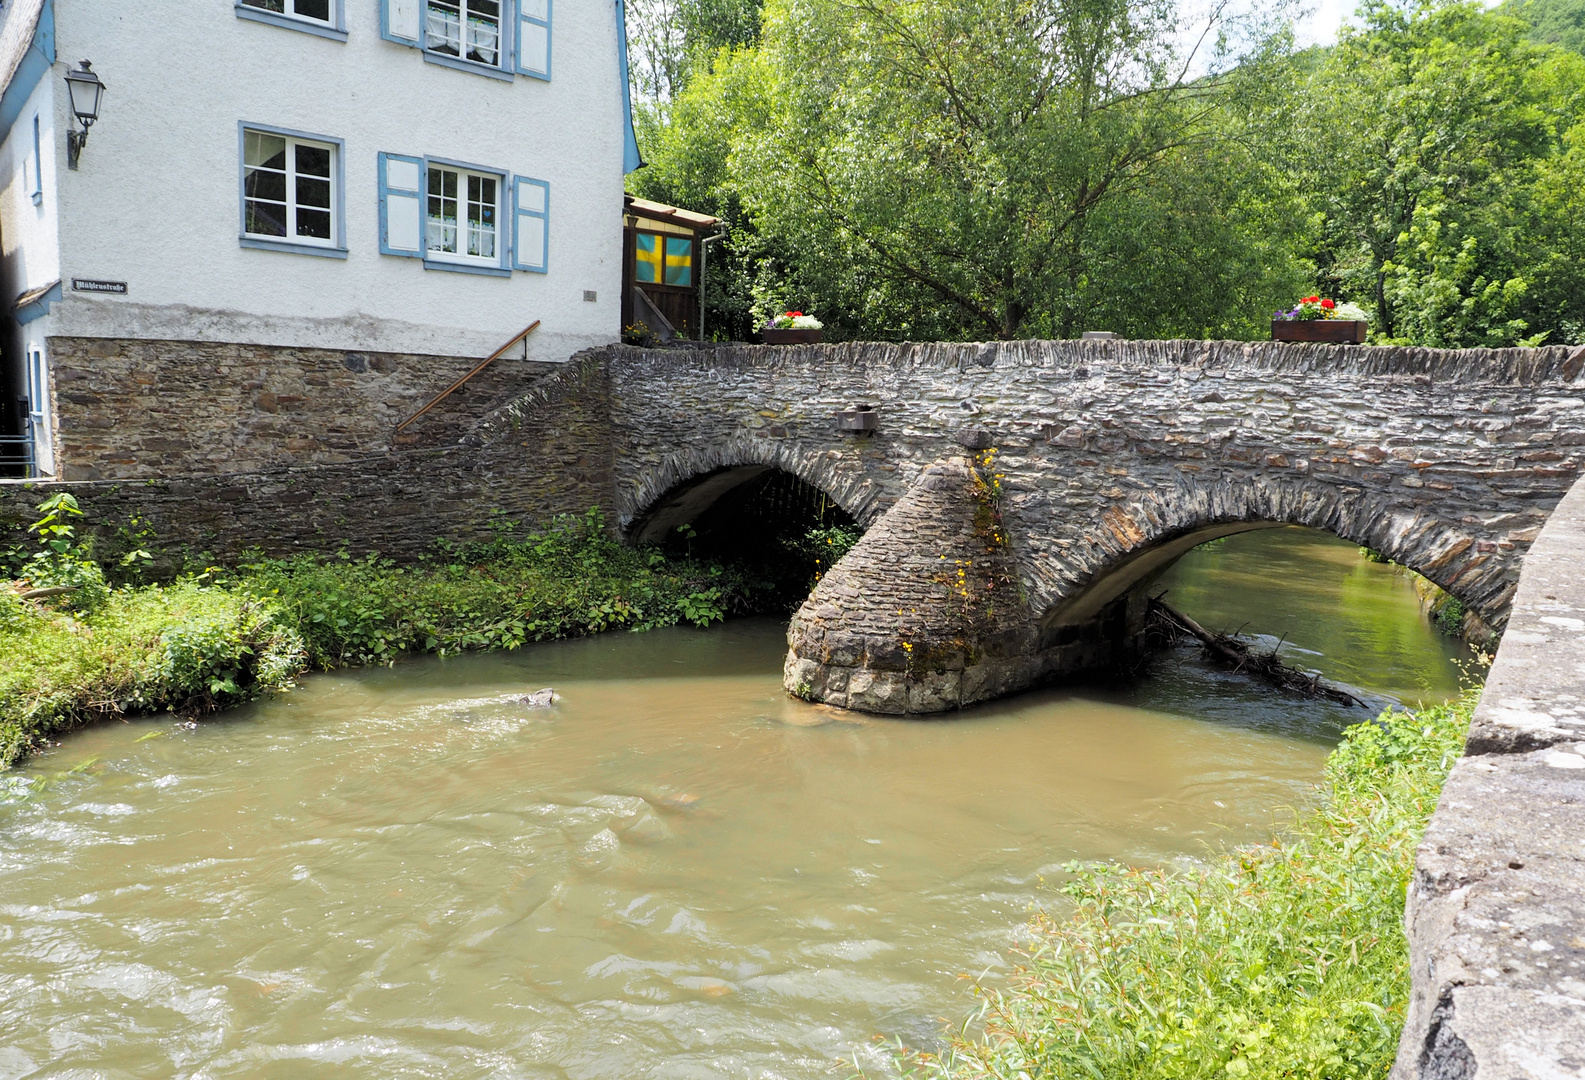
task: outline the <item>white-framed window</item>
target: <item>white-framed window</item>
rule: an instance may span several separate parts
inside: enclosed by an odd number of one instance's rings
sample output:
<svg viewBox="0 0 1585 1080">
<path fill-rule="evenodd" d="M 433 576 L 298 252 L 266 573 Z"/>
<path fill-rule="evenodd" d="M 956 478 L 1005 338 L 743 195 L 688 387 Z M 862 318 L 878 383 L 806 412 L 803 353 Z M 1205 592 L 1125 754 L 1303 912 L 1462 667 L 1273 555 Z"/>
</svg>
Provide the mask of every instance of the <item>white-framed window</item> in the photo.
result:
<svg viewBox="0 0 1585 1080">
<path fill-rule="evenodd" d="M 378 156 L 380 253 L 423 260 L 426 268 L 509 277 L 513 270 L 546 273 L 549 249 L 549 184 L 545 181 L 468 163 L 382 152 Z"/>
<path fill-rule="evenodd" d="M 428 51 L 493 67 L 500 67 L 502 60 L 502 0 L 426 0 L 425 47 Z"/>
<path fill-rule="evenodd" d="M 346 41 L 345 14 L 345 0 L 235 0 L 235 12 L 241 18 L 305 32 L 339 41 Z"/>
<path fill-rule="evenodd" d="M 334 0 L 236 0 L 243 6 L 271 13 L 332 25 L 334 12 Z"/>
<path fill-rule="evenodd" d="M 427 170 L 425 247 L 428 258 L 446 261 L 477 261 L 484 265 L 498 266 L 502 263 L 501 224 L 503 218 L 501 201 L 505 185 L 501 176 L 431 162 Z"/>
<path fill-rule="evenodd" d="M 244 246 L 276 248 L 311 254 L 344 254 L 341 187 L 342 147 L 339 140 L 289 130 L 245 124 L 241 125 L 241 239 Z"/>
<path fill-rule="evenodd" d="M 381 37 L 422 51 L 427 61 L 509 81 L 518 74 L 550 80 L 552 0 L 381 0 Z"/>
</svg>

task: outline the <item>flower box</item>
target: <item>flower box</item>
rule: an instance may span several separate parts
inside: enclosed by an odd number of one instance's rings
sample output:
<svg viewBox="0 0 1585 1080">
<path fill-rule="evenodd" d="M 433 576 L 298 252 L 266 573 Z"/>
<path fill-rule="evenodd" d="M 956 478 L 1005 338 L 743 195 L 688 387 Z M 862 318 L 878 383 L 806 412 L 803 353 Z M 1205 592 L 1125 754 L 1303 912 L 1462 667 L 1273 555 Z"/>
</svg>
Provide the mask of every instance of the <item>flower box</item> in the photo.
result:
<svg viewBox="0 0 1585 1080">
<path fill-rule="evenodd" d="M 1368 322 L 1336 319 L 1307 319 L 1303 320 L 1273 320 L 1272 325 L 1272 340 L 1294 342 L 1363 343 L 1367 338 Z"/>
<path fill-rule="evenodd" d="M 761 332 L 765 344 L 772 345 L 810 344 L 822 342 L 823 329 L 785 328 L 766 327 Z"/>
</svg>

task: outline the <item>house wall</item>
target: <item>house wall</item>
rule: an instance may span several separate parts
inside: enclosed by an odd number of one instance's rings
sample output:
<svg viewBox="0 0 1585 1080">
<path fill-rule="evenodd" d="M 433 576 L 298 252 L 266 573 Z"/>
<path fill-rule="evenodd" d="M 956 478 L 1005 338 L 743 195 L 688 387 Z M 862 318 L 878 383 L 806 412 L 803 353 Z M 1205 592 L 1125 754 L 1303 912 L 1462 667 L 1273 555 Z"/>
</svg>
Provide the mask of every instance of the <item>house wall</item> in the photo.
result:
<svg viewBox="0 0 1585 1080">
<path fill-rule="evenodd" d="M 24 324 L 11 317 L 8 306 L 22 293 L 60 279 L 58 170 L 64 168 L 64 159 L 55 156 L 57 138 L 56 99 L 61 90 L 53 79 L 45 78 L 35 87 L 13 126 L 0 145 L 0 282 L 4 289 L 0 304 L 7 317 L 0 325 L 5 356 L 4 385 L 0 385 L 0 407 L 7 413 L 0 431 L 11 433 L 20 430 L 14 413 L 17 399 L 25 393 L 24 377 L 26 352 L 35 349 L 47 354 L 45 338 L 46 326 L 37 320 Z M 39 118 L 40 169 L 42 176 L 42 195 L 37 203 L 32 199 L 33 120 Z M 50 452 L 53 438 L 39 441 L 42 472 L 56 472 Z M 52 428 L 57 418 L 52 399 L 46 400 L 42 411 L 46 428 Z"/>
<path fill-rule="evenodd" d="M 30 347 L 43 350 L 51 370 L 53 453 L 44 470 L 71 480 L 231 471 L 338 459 L 397 446 L 393 425 L 536 318 L 523 363 L 501 362 L 448 409 L 524 390 L 546 363 L 615 339 L 620 326 L 623 102 L 614 4 L 559 4 L 553 15 L 553 78 L 500 80 L 427 62 L 421 51 L 381 39 L 381 0 L 345 0 L 345 42 L 238 17 L 232 2 L 179 0 L 53 0 L 57 61 L 0 149 L 0 241 L 7 301 L 31 287 L 64 278 L 64 296 L 33 322 L 7 324 L 13 373 Z M 549 182 L 548 271 L 498 277 L 428 268 L 422 260 L 380 254 L 379 153 L 450 159 Z M 345 258 L 242 247 L 240 234 L 240 122 L 294 130 L 339 140 Z M 66 169 L 65 133 L 73 124 L 62 77 L 80 56 L 89 58 L 108 89 L 77 171 Z M 43 118 L 44 198 L 35 208 L 22 177 L 35 111 Z M 73 277 L 127 282 L 126 295 L 73 292 Z M 457 425 L 427 417 L 419 442 L 434 442 Z M 293 400 L 289 418 L 257 402 Z"/>
<path fill-rule="evenodd" d="M 64 169 L 64 157 L 58 163 L 53 153 L 57 139 L 56 97 L 65 93 L 54 79 L 43 79 L 33 91 L 13 127 L 0 146 L 0 248 L 0 270 L 11 293 L 3 299 L 9 304 L 20 293 L 60 279 L 58 169 Z M 39 119 L 44 196 L 35 204 L 29 191 L 33 142 L 33 117 Z"/>
<path fill-rule="evenodd" d="M 612 340 L 618 332 L 623 123 L 614 7 L 604 2 L 557 5 L 554 15 L 554 74 L 549 82 L 520 76 L 505 82 L 428 63 L 419 51 L 381 39 L 379 0 L 346 0 L 346 42 L 239 18 L 231 3 L 182 0 L 56 0 L 57 85 L 69 58 L 88 57 L 109 88 L 78 172 L 59 170 L 61 275 L 127 281 L 125 297 L 68 293 L 47 318 L 49 336 L 248 342 L 285 346 L 482 357 L 536 317 L 544 322 L 529 350 L 534 359 L 563 360 L 579 348 Z M 380 151 L 452 158 L 550 182 L 549 272 L 499 278 L 427 269 L 417 260 L 379 253 L 377 155 Z M 346 260 L 239 247 L 239 133 L 241 120 L 344 139 Z M 59 92 L 54 116 L 60 130 L 69 122 L 66 94 Z M 64 138 L 51 143 L 63 159 Z"/>
</svg>

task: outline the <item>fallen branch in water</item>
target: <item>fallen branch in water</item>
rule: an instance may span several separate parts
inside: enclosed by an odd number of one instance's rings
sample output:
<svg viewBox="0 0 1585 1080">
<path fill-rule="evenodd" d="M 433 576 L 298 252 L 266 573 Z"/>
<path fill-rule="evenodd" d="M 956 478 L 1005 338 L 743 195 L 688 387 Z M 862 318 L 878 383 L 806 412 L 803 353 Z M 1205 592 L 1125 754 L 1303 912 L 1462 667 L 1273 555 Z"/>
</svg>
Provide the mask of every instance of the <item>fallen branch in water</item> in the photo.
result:
<svg viewBox="0 0 1585 1080">
<path fill-rule="evenodd" d="M 1170 606 L 1158 596 L 1149 600 L 1148 615 L 1175 637 L 1185 634 L 1199 641 L 1210 658 L 1238 672 L 1246 672 L 1281 688 L 1314 697 L 1319 697 L 1345 705 L 1368 707 L 1365 702 L 1350 693 L 1321 682 L 1319 675 L 1306 674 L 1283 663 L 1275 650 L 1269 653 L 1255 653 L 1246 642 L 1234 636 L 1209 632 L 1191 618 Z"/>
</svg>

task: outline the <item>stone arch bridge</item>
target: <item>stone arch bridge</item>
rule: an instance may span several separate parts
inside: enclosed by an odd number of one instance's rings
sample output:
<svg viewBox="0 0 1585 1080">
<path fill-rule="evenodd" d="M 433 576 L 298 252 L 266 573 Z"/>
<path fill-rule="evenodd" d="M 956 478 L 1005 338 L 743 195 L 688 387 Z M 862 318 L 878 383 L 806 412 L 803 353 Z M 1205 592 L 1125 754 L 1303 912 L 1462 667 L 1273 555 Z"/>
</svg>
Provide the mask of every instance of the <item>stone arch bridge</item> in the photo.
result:
<svg viewBox="0 0 1585 1080">
<path fill-rule="evenodd" d="M 624 537 L 653 541 L 768 469 L 789 472 L 824 491 L 869 531 L 818 585 L 790 624 L 786 689 L 811 700 L 879 713 L 928 713 L 951 709 L 1121 660 L 1139 642 L 1146 591 L 1155 575 L 1196 544 L 1240 531 L 1291 524 L 1315 527 L 1382 552 L 1447 589 L 1499 630 L 1506 619 L 1524 553 L 1585 464 L 1585 349 L 1440 350 L 1266 343 L 1071 341 L 949 345 L 856 344 L 648 351 L 619 346 L 586 354 L 557 376 L 484 418 L 465 441 L 482 454 L 536 454 L 539 443 L 524 436 L 570 416 L 601 429 L 596 469 Z M 874 432 L 839 432 L 833 414 L 858 405 L 878 410 Z"/>
</svg>

